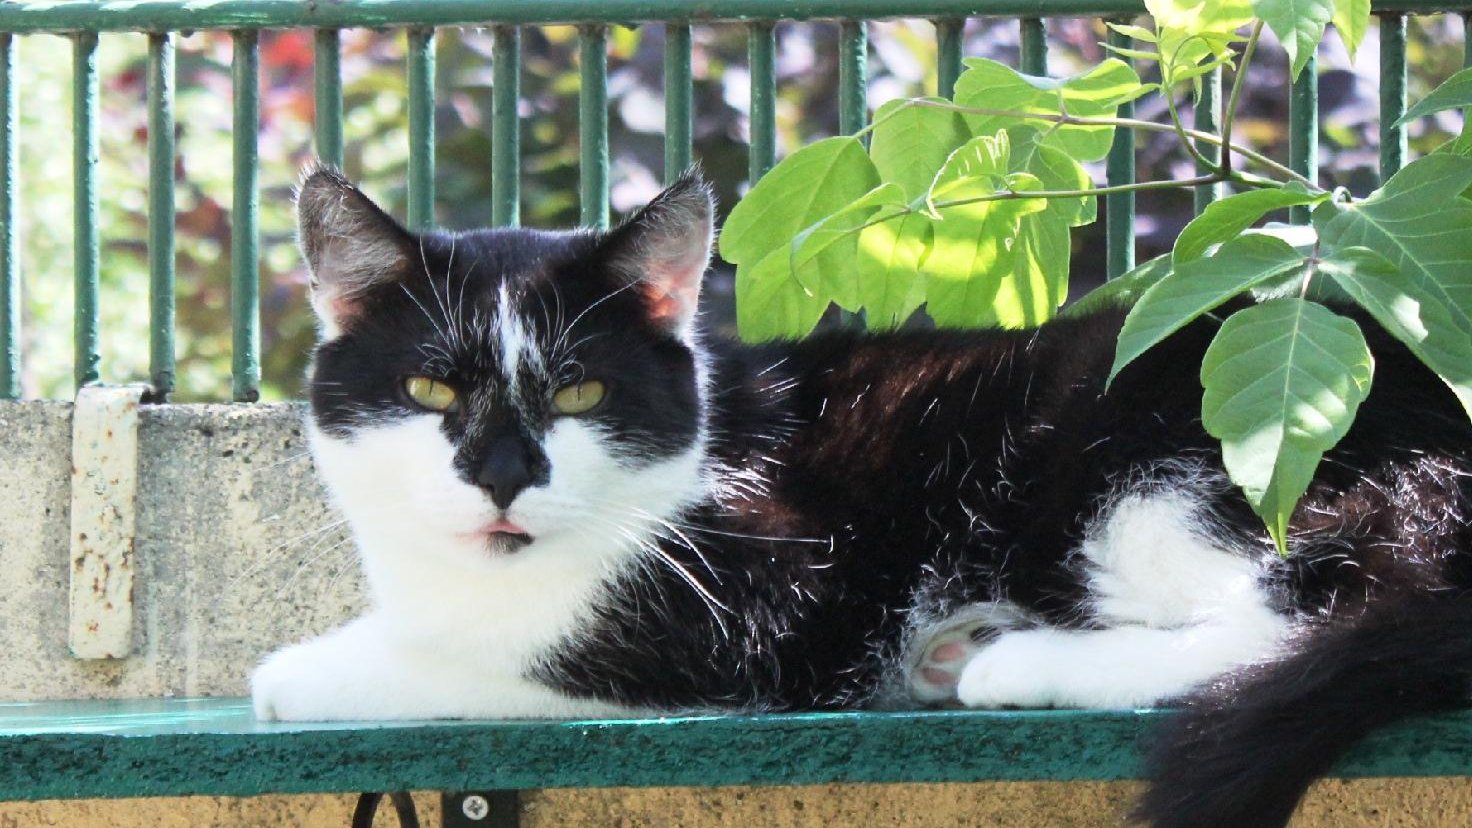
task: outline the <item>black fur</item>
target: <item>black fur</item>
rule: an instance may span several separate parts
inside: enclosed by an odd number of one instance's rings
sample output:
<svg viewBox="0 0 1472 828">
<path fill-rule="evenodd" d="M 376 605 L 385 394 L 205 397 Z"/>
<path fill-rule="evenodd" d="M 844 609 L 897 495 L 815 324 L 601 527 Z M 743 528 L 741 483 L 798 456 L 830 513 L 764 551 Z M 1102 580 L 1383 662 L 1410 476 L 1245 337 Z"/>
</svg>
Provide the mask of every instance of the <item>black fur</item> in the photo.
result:
<svg viewBox="0 0 1472 828">
<path fill-rule="evenodd" d="M 496 353 L 469 322 L 454 352 L 426 352 L 436 323 L 423 309 L 441 303 L 463 306 L 465 319 L 493 314 L 503 285 L 525 299 L 542 342 L 553 342 L 578 318 L 571 366 L 610 385 L 608 404 L 591 415 L 608 430 L 626 463 L 645 463 L 686 450 L 707 430 L 711 469 L 726 491 L 689 511 L 657 542 L 669 565 L 628 574 L 589 628 L 546 657 L 534 677 L 565 692 L 655 709 L 797 710 L 880 703 L 916 606 L 939 611 L 1006 596 L 1039 624 L 1089 629 L 1084 580 L 1071 555 L 1121 488 L 1195 486 L 1208 522 L 1246 554 L 1271 557 L 1271 543 L 1239 492 L 1225 482 L 1219 446 L 1201 427 L 1198 369 L 1220 318 L 1203 317 L 1136 361 L 1104 392 L 1123 312 L 1113 309 L 1024 331 L 822 333 L 793 344 L 708 344 L 710 398 L 702 406 L 698 349 L 652 318 L 651 296 L 631 287 L 630 240 L 647 238 L 640 225 L 696 200 L 689 180 L 631 224 L 608 235 L 507 230 L 421 235 L 402 270 L 360 293 L 344 334 L 318 349 L 310 395 L 319 426 L 346 435 L 360 418 L 400 417 L 412 407 L 399 388 L 403 376 L 430 372 L 474 391 L 467 410 L 444 419 L 464 474 L 472 478 L 491 442 L 511 432 L 533 447 L 551 415 L 543 408 L 518 413 L 498 393 Z M 1272 566 L 1266 580 L 1285 615 L 1308 620 L 1297 656 L 1192 702 L 1176 731 L 1162 737 L 1158 776 L 1141 812 L 1161 825 L 1281 825 L 1306 784 L 1368 727 L 1407 714 L 1463 702 L 1472 658 L 1472 607 L 1459 596 L 1471 586 L 1472 426 L 1442 383 L 1367 317 L 1347 310 L 1360 324 L 1378 360 L 1374 386 L 1348 436 L 1328 454 L 1291 527 L 1291 557 Z"/>
<path fill-rule="evenodd" d="M 1472 694 L 1472 597 L 1460 590 L 1408 594 L 1374 603 L 1362 616 L 1309 637 L 1296 654 L 1270 667 L 1227 678 L 1195 698 L 1158 733 L 1149 761 L 1152 781 L 1135 816 L 1158 828 L 1271 828 L 1286 825 L 1308 785 L 1370 731 L 1405 717 L 1466 707 Z"/>
</svg>

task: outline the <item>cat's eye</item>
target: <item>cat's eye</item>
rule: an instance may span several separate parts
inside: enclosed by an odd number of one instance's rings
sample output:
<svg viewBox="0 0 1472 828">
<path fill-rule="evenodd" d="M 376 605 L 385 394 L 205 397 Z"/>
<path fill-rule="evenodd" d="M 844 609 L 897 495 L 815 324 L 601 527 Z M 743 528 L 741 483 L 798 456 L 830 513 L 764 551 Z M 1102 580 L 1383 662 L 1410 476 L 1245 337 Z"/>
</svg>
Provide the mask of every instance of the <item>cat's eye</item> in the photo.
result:
<svg viewBox="0 0 1472 828">
<path fill-rule="evenodd" d="M 404 380 L 404 392 L 417 405 L 428 410 L 438 412 L 451 412 L 459 409 L 459 396 L 455 389 L 445 382 L 422 376 L 411 376 Z"/>
<path fill-rule="evenodd" d="M 563 415 L 576 415 L 588 412 L 594 408 L 604 399 L 606 392 L 605 384 L 596 380 L 589 380 L 564 386 L 553 393 L 552 404 L 555 411 Z"/>
</svg>

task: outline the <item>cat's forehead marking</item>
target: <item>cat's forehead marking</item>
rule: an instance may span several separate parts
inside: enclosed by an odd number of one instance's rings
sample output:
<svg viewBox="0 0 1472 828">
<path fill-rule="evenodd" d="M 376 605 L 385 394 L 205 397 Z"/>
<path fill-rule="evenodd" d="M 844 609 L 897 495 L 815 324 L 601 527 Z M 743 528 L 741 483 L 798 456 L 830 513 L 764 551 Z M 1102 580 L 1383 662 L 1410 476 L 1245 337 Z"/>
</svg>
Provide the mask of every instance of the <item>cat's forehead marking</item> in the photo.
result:
<svg viewBox="0 0 1472 828">
<path fill-rule="evenodd" d="M 509 396 L 517 398 L 521 389 L 518 387 L 524 365 L 539 374 L 543 369 L 544 359 L 538 342 L 521 307 L 518 294 L 504 281 L 498 288 L 497 302 L 493 325 L 493 342 L 499 351 L 501 372 L 506 382 Z"/>
</svg>

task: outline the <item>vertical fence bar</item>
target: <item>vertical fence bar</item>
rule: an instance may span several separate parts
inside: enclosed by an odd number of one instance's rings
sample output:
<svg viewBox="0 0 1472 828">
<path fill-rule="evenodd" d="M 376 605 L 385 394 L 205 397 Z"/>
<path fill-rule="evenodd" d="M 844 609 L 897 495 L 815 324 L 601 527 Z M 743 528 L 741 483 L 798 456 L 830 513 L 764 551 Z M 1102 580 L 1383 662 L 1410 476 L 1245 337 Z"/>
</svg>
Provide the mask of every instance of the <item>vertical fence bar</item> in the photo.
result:
<svg viewBox="0 0 1472 828">
<path fill-rule="evenodd" d="M 607 77 L 607 26 L 592 25 L 579 28 L 581 86 L 579 100 L 579 121 L 581 156 L 581 180 L 580 219 L 584 226 L 602 228 L 607 227 L 609 218 L 609 167 Z"/>
<path fill-rule="evenodd" d="M 340 31 L 333 29 L 316 30 L 314 37 L 314 91 L 316 152 L 322 160 L 339 167 L 343 164 L 343 97 L 341 75 Z"/>
<path fill-rule="evenodd" d="M 1472 13 L 1464 15 L 1463 19 L 1464 35 L 1464 67 L 1472 67 Z"/>
<path fill-rule="evenodd" d="M 148 247 L 150 282 L 150 372 L 153 400 L 165 402 L 175 388 L 175 178 L 175 49 L 171 33 L 150 33 L 149 38 L 147 91 L 149 113 L 148 119 L 149 190 Z"/>
<path fill-rule="evenodd" d="M 16 45 L 11 34 L 0 34 L 0 399 L 18 399 L 21 394 L 20 381 L 21 371 L 20 331 L 21 301 L 17 235 L 14 221 L 16 214 L 17 156 L 18 135 L 17 128 L 18 114 L 14 84 L 15 54 Z"/>
<path fill-rule="evenodd" d="M 1020 71 L 1025 74 L 1043 76 L 1047 74 L 1047 58 L 1044 20 L 1038 18 L 1021 18 L 1020 23 Z"/>
<path fill-rule="evenodd" d="M 493 30 L 492 168 L 492 223 L 497 226 L 519 226 L 520 170 L 520 121 L 519 117 L 521 56 L 521 30 L 514 26 L 496 26 Z"/>
<path fill-rule="evenodd" d="M 1115 278 L 1135 268 L 1135 238 L 1134 227 L 1136 207 L 1135 194 L 1131 192 L 1119 192 L 1105 195 L 1107 264 L 1106 273 L 1108 278 Z M 1133 130 L 1117 126 L 1106 163 L 1107 184 L 1111 186 L 1129 185 L 1136 182 L 1135 136 Z M 1108 44 L 1123 49 L 1132 48 L 1132 38 L 1110 28 L 1107 34 Z M 1132 118 L 1134 114 L 1134 101 L 1126 101 L 1119 106 L 1117 114 L 1121 118 Z M 1133 63 L 1131 58 L 1122 57 L 1126 61 Z"/>
<path fill-rule="evenodd" d="M 74 42 L 73 112 L 74 144 L 73 164 L 74 186 L 74 377 L 77 387 L 98 381 L 100 374 L 99 328 L 99 253 L 97 171 L 99 148 L 97 125 L 99 87 L 96 56 L 98 40 L 96 33 L 78 33 Z"/>
<path fill-rule="evenodd" d="M 435 31 L 429 28 L 413 28 L 408 31 L 408 60 L 409 156 L 408 221 L 413 229 L 429 229 L 434 223 L 435 179 Z"/>
<path fill-rule="evenodd" d="M 252 29 L 233 33 L 233 164 L 234 168 L 231 261 L 232 266 L 233 368 L 233 397 L 236 401 L 253 402 L 259 399 L 260 373 L 259 255 L 258 244 L 258 138 L 260 119 L 259 74 L 259 33 Z"/>
<path fill-rule="evenodd" d="M 1289 126 L 1289 168 L 1316 182 L 1318 176 L 1318 89 L 1317 58 L 1311 55 L 1297 80 L 1293 82 L 1290 93 Z M 1307 224 L 1310 219 L 1310 209 L 1305 206 L 1290 207 L 1290 222 L 1294 224 Z"/>
<path fill-rule="evenodd" d="M 748 53 L 750 69 L 750 120 L 749 181 L 753 186 L 775 163 L 775 106 L 776 84 L 775 55 L 775 28 L 771 22 L 754 22 L 748 27 Z"/>
<path fill-rule="evenodd" d="M 866 22 L 861 21 L 842 21 L 840 25 L 838 58 L 839 78 L 839 132 L 843 134 L 853 134 L 864 128 L 867 121 L 867 83 L 868 43 Z"/>
<path fill-rule="evenodd" d="M 1201 78 L 1199 90 L 1194 106 L 1193 125 L 1197 130 L 1214 133 L 1220 133 L 1220 117 L 1219 108 L 1223 99 L 1223 84 L 1222 73 L 1219 67 Z M 1194 194 L 1194 209 L 1198 215 L 1211 203 L 1223 196 L 1223 185 L 1218 183 L 1196 186 Z M 1221 161 L 1220 148 L 1205 141 L 1196 141 L 1195 149 L 1210 162 L 1219 165 Z M 1197 168 L 1198 174 L 1205 175 L 1214 172 L 1210 167 L 1198 162 Z"/>
<path fill-rule="evenodd" d="M 963 70 L 963 47 L 964 19 L 940 19 L 934 21 L 937 40 L 937 95 L 950 99 L 954 93 L 955 82 Z"/>
<path fill-rule="evenodd" d="M 691 30 L 689 24 L 667 23 L 665 29 L 664 73 L 665 95 L 664 179 L 667 184 L 678 178 L 692 164 L 693 124 L 693 109 L 692 50 Z"/>
<path fill-rule="evenodd" d="M 1403 165 L 1407 150 L 1407 133 L 1405 127 L 1394 124 L 1405 114 L 1407 99 L 1406 29 L 1407 23 L 1406 16 L 1401 14 L 1380 15 L 1380 116 L 1379 129 L 1380 151 L 1380 177 L 1382 182 L 1394 175 Z"/>
</svg>

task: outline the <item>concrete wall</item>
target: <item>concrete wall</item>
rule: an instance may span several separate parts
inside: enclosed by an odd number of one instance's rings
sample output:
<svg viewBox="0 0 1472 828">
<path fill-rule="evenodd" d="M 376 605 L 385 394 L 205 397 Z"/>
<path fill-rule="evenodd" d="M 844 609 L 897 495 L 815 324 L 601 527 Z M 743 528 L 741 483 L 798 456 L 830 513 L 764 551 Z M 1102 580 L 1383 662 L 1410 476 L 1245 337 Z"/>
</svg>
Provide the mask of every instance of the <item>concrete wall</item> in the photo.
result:
<svg viewBox="0 0 1472 828">
<path fill-rule="evenodd" d="M 248 670 L 262 655 L 280 644 L 325 630 L 351 615 L 361 606 L 360 581 L 339 518 L 325 503 L 310 464 L 296 405 L 232 405 L 145 407 L 141 416 L 136 600 L 133 657 L 115 662 L 79 662 L 67 652 L 70 404 L 57 402 L 0 403 L 0 684 L 0 701 L 54 698 L 117 698 L 171 695 L 244 695 Z M 967 785 L 844 785 L 755 789 L 747 788 L 549 791 L 527 795 L 522 818 L 527 828 L 629 826 L 956 826 L 1102 826 L 1122 824 L 1134 784 L 999 783 Z M 219 825 L 336 828 L 347 825 L 352 803 L 347 797 L 259 797 L 246 799 L 154 799 L 113 802 L 0 803 L 0 828 L 177 828 Z M 1458 826 L 1472 824 L 1472 784 L 1465 780 L 1373 780 L 1356 782 L 1327 781 L 1316 788 L 1297 824 L 1305 826 Z M 419 796 L 426 826 L 438 825 L 436 798 Z"/>
</svg>

